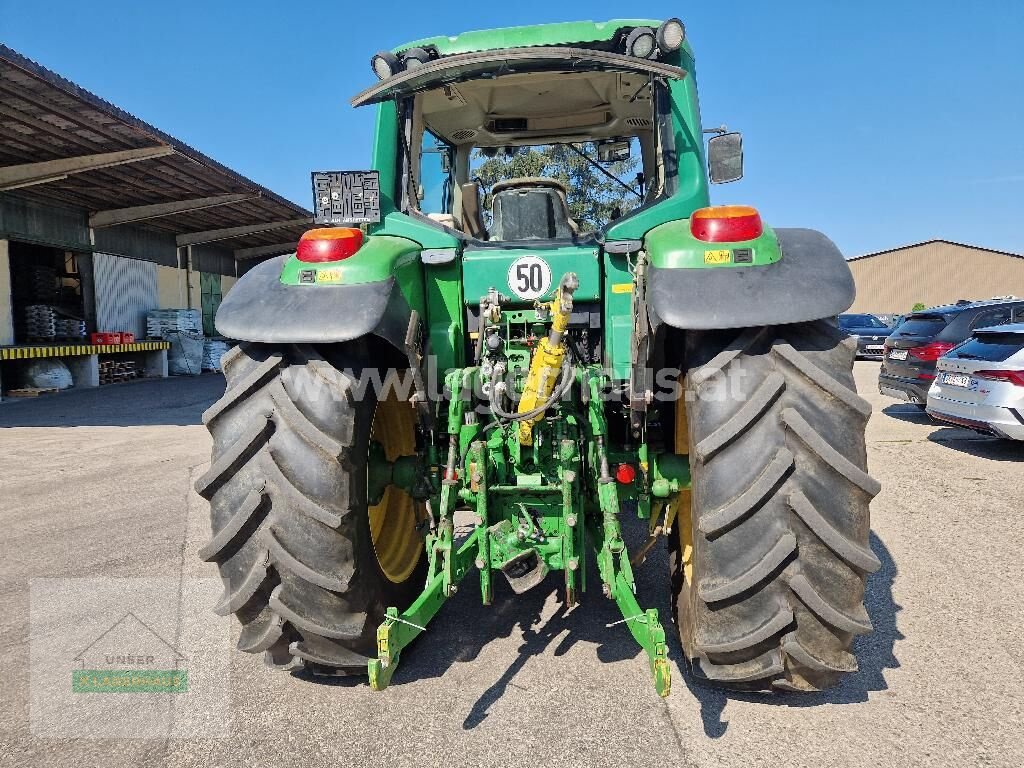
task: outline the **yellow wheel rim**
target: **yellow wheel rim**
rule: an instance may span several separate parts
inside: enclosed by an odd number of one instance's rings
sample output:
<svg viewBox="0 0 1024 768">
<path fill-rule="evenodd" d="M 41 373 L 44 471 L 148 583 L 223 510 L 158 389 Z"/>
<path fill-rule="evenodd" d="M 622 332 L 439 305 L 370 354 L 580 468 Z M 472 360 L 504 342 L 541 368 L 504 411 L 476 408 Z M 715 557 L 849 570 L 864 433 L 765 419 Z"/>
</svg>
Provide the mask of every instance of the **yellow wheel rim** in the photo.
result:
<svg viewBox="0 0 1024 768">
<path fill-rule="evenodd" d="M 678 534 L 685 581 L 692 585 L 693 555 L 693 534 L 692 529 L 691 490 L 687 488 L 679 491 L 677 503 L 676 524 Z M 681 394 L 676 403 L 675 416 L 674 444 L 676 454 L 689 455 L 689 442 L 688 423 L 685 402 L 685 394 L 684 380 L 681 376 L 679 380 Z"/>
<path fill-rule="evenodd" d="M 415 529 L 420 517 L 419 505 L 402 489 L 389 484 L 379 503 L 368 507 L 368 514 L 372 545 L 382 572 L 392 582 L 401 583 L 407 580 L 416 568 L 423 550 L 422 540 Z M 371 439 L 382 444 L 387 461 L 415 454 L 415 413 L 411 405 L 389 393 L 389 398 L 377 403 L 371 429 Z"/>
</svg>

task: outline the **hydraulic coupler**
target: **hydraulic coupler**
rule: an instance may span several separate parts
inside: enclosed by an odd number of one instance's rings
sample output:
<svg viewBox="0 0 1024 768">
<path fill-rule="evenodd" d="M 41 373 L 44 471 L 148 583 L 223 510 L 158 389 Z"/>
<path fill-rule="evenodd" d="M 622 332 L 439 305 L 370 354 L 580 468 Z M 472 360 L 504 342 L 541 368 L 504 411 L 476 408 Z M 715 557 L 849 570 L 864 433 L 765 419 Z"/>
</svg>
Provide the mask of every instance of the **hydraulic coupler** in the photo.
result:
<svg viewBox="0 0 1024 768">
<path fill-rule="evenodd" d="M 531 360 L 530 366 L 518 408 L 518 414 L 527 414 L 535 411 L 550 398 L 562 368 L 567 351 L 563 338 L 568 328 L 573 306 L 573 294 L 580 284 L 576 273 L 569 272 L 562 277 L 554 298 L 547 306 L 552 323 L 548 336 L 540 340 Z M 543 407 L 537 412 L 519 421 L 519 444 L 525 446 L 533 444 L 533 425 L 543 418 Z"/>
</svg>

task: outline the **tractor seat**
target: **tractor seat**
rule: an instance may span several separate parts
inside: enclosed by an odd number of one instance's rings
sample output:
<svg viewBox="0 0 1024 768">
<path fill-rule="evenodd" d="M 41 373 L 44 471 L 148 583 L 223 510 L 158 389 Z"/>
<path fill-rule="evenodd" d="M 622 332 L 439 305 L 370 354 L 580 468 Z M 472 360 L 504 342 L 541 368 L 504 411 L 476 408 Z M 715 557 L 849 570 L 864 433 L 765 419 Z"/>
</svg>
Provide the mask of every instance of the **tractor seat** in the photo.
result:
<svg viewBox="0 0 1024 768">
<path fill-rule="evenodd" d="M 573 236 L 579 229 L 570 217 L 567 201 L 567 190 L 564 184 L 555 179 L 539 177 L 523 177 L 498 182 L 492 188 L 490 240 L 568 239 Z"/>
</svg>

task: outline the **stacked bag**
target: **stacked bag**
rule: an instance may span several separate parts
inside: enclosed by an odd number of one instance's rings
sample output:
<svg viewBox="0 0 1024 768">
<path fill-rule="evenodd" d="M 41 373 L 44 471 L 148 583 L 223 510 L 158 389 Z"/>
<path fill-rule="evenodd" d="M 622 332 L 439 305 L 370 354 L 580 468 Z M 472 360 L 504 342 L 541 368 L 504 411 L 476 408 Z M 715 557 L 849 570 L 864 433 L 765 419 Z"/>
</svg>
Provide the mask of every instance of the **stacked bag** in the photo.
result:
<svg viewBox="0 0 1024 768">
<path fill-rule="evenodd" d="M 147 316 L 147 337 L 155 339 L 166 339 L 169 332 L 187 331 L 202 333 L 202 319 L 199 309 L 160 309 L 149 312 Z"/>
<path fill-rule="evenodd" d="M 217 371 L 221 371 L 221 359 L 228 350 L 228 345 L 225 341 L 216 339 L 206 339 L 204 343 L 202 365 L 202 370 Z"/>
<path fill-rule="evenodd" d="M 160 339 L 170 342 L 171 347 L 168 353 L 168 372 L 172 375 L 199 375 L 203 369 L 204 343 L 201 314 L 197 309 L 159 309 L 147 314 L 147 334 L 149 338 Z"/>
</svg>

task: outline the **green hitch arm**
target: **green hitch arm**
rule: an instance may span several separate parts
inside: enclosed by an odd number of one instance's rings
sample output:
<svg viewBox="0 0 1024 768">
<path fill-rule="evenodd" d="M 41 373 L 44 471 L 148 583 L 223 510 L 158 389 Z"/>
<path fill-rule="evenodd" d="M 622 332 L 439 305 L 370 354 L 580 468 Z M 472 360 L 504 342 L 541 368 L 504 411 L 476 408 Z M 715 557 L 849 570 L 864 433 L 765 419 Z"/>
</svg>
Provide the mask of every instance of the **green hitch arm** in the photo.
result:
<svg viewBox="0 0 1024 768">
<path fill-rule="evenodd" d="M 649 609 L 645 611 L 639 606 L 633 591 L 633 584 L 624 571 L 620 571 L 616 576 L 614 595 L 617 604 L 623 616 L 622 623 L 626 624 L 634 638 L 647 654 L 656 691 L 663 699 L 671 693 L 671 670 L 667 657 L 666 635 L 657 609 Z"/>
<path fill-rule="evenodd" d="M 493 596 L 491 573 L 491 565 L 488 498 L 487 466 L 488 462 L 486 445 L 481 441 L 475 441 L 469 449 L 475 465 L 474 475 L 469 478 L 472 488 L 476 495 L 476 525 L 475 534 L 477 542 L 477 554 L 475 565 L 479 571 L 482 605 L 491 605 Z"/>
<path fill-rule="evenodd" d="M 400 613 L 395 607 L 386 608 L 385 621 L 377 628 L 377 658 L 370 659 L 368 665 L 369 680 L 372 690 L 383 691 L 388 686 L 399 663 L 402 650 L 424 631 L 446 600 L 449 592 L 454 593 L 454 584 L 449 584 L 447 574 L 442 570 L 437 570 L 429 579 L 425 588 L 409 608 Z M 476 532 L 464 541 L 455 554 L 454 579 L 459 582 L 465 576 L 477 550 Z"/>
</svg>

